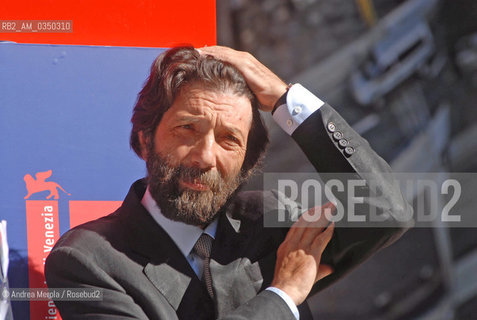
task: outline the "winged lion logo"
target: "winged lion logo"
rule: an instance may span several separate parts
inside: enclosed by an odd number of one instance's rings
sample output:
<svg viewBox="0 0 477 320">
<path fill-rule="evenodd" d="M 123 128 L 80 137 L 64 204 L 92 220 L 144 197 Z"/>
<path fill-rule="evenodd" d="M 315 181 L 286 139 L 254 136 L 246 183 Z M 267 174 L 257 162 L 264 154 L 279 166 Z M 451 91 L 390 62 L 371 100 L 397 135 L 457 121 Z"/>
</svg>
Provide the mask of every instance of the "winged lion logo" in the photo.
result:
<svg viewBox="0 0 477 320">
<path fill-rule="evenodd" d="M 60 185 L 55 182 L 51 181 L 44 181 L 52 176 L 52 169 L 44 172 L 39 172 L 35 174 L 36 179 L 29 174 L 24 175 L 24 179 L 28 193 L 23 199 L 28 199 L 32 194 L 44 191 L 50 191 L 50 193 L 46 199 L 50 199 L 53 196 L 55 200 L 59 198 L 58 188 L 68 195 L 72 195 L 66 192 Z"/>
</svg>

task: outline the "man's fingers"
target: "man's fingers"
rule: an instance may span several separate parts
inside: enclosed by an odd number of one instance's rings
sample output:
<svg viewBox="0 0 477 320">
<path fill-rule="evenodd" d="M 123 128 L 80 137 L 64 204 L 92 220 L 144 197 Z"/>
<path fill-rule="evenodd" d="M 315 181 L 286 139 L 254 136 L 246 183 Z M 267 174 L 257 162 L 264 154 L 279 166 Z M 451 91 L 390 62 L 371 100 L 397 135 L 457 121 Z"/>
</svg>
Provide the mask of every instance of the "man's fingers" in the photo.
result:
<svg viewBox="0 0 477 320">
<path fill-rule="evenodd" d="M 320 207 L 317 206 L 310 209 L 303 214 L 301 216 L 299 220 L 303 220 L 303 223 L 299 225 L 303 227 L 320 226 L 325 227 L 329 222 L 330 214 L 334 212 L 336 208 L 334 204 L 329 202 Z"/>
<path fill-rule="evenodd" d="M 320 257 L 321 259 L 321 256 L 324 250 L 331 239 L 334 231 L 334 223 L 330 223 L 326 229 L 315 237 L 311 245 L 311 253 L 316 257 Z"/>
<path fill-rule="evenodd" d="M 314 240 L 319 234 L 323 232 L 324 228 L 330 223 L 323 214 L 319 212 L 320 208 L 317 208 L 317 214 L 322 215 L 316 221 L 310 222 L 306 224 L 306 227 L 301 228 L 301 232 L 300 236 L 297 240 L 301 245 L 306 247 L 311 245 Z"/>
<path fill-rule="evenodd" d="M 290 228 L 285 239 L 285 241 L 290 241 L 297 242 L 301 237 L 307 225 L 307 221 L 305 219 L 303 215 L 302 214 L 299 218 Z"/>
<path fill-rule="evenodd" d="M 330 202 L 320 207 L 315 207 L 310 209 L 301 216 L 293 225 L 287 235 L 286 239 L 293 242 L 297 244 L 299 242 L 306 246 L 311 244 L 316 235 L 322 232 L 325 227 L 329 224 L 329 220 L 325 214 L 325 211 L 329 212 L 330 210 L 332 211 L 336 209 L 334 205 Z"/>
<path fill-rule="evenodd" d="M 334 271 L 334 270 L 330 265 L 322 264 L 319 267 L 316 278 L 315 283 L 321 279 L 333 273 Z"/>
<path fill-rule="evenodd" d="M 302 216 L 303 219 L 311 221 L 306 225 L 306 228 L 302 234 L 301 240 L 299 241 L 305 245 L 307 244 L 311 244 L 316 236 L 324 230 L 324 229 L 330 222 L 325 214 L 325 210 L 331 210 L 336 209 L 332 203 L 328 203 L 320 207 L 315 207 L 313 211 L 311 209 Z"/>
<path fill-rule="evenodd" d="M 219 46 L 215 46 L 207 47 L 208 46 L 196 49 L 201 55 L 210 55 L 222 60 L 231 62 L 234 61 L 234 57 L 239 55 L 241 51 L 238 51 L 231 49 L 227 47 Z"/>
</svg>

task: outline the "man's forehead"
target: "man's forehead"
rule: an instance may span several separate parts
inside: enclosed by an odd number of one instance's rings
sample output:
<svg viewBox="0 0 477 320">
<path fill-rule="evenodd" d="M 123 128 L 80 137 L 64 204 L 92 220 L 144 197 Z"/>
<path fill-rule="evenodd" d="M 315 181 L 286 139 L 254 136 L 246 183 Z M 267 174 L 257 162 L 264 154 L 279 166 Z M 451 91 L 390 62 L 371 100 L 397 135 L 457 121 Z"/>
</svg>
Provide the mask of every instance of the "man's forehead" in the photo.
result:
<svg viewBox="0 0 477 320">
<path fill-rule="evenodd" d="M 244 118 L 244 120 L 248 120 L 252 118 L 252 105 L 250 100 L 247 96 L 238 94 L 229 89 L 221 90 L 198 84 L 193 85 L 188 85 L 182 88 L 175 100 L 172 107 L 176 109 L 175 112 L 178 117 L 185 118 L 195 115 L 200 116 L 208 112 L 218 113 L 228 118 L 233 118 L 237 120 Z"/>
</svg>

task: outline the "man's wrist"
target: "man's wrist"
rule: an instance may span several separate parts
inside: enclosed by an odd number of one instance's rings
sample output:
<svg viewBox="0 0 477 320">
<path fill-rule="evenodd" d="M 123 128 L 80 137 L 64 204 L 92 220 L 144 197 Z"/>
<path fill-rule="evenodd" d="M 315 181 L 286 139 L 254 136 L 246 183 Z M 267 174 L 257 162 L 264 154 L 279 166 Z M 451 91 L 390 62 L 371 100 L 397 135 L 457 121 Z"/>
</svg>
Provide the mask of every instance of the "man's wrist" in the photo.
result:
<svg viewBox="0 0 477 320">
<path fill-rule="evenodd" d="M 282 105 L 286 105 L 287 101 L 287 96 L 289 89 L 294 85 L 291 83 L 289 83 L 286 88 L 286 91 L 282 94 L 273 107 L 272 112 L 271 110 L 272 115 L 273 115 L 277 108 L 281 106 Z"/>
<path fill-rule="evenodd" d="M 294 84 L 288 89 L 286 96 L 286 103 L 279 105 L 272 115 L 275 121 L 284 131 L 290 135 L 313 113 L 325 104 L 311 92 L 299 84 Z"/>
<path fill-rule="evenodd" d="M 282 290 L 278 288 L 274 287 L 269 287 L 264 290 L 272 291 L 283 299 L 290 309 L 290 310 L 293 314 L 297 320 L 300 318 L 298 309 L 292 298 L 286 293 Z"/>
</svg>

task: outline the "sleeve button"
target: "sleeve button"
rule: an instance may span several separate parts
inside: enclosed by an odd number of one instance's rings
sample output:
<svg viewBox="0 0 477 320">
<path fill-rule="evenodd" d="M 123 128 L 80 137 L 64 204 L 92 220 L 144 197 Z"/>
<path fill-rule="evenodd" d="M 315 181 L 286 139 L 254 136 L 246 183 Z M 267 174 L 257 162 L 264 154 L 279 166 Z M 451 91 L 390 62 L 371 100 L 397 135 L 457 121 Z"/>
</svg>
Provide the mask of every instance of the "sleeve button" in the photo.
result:
<svg viewBox="0 0 477 320">
<path fill-rule="evenodd" d="M 295 108 L 294 106 L 293 113 L 295 115 L 300 114 L 302 112 L 302 108 L 300 106 L 296 106 Z"/>
<path fill-rule="evenodd" d="M 333 133 L 333 138 L 337 141 L 338 141 L 343 138 L 343 134 L 339 131 L 337 131 Z"/>
<path fill-rule="evenodd" d="M 338 141 L 339 146 L 344 148 L 347 147 L 349 142 L 345 139 L 342 139 Z"/>
<path fill-rule="evenodd" d="M 335 133 L 336 128 L 335 124 L 333 122 L 329 122 L 327 126 L 329 132 L 333 133 L 334 131 Z"/>
<path fill-rule="evenodd" d="M 355 149 L 353 147 L 347 146 L 344 151 L 346 155 L 350 156 L 355 153 Z"/>
<path fill-rule="evenodd" d="M 293 121 L 290 119 L 289 118 L 286 122 L 287 126 L 290 127 L 293 125 Z"/>
</svg>

